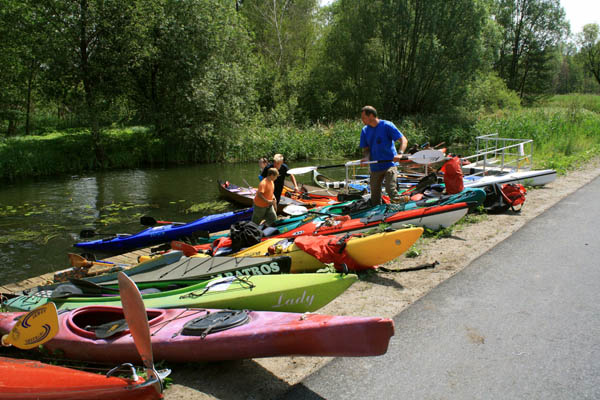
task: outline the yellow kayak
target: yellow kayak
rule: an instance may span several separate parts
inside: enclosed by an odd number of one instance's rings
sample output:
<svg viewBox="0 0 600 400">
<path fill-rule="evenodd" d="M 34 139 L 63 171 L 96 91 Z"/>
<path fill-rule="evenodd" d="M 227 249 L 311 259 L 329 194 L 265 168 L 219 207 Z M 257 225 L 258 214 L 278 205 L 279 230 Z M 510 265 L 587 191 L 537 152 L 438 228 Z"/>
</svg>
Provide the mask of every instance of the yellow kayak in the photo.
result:
<svg viewBox="0 0 600 400">
<path fill-rule="evenodd" d="M 346 243 L 345 252 L 357 263 L 365 267 L 383 264 L 400 256 L 414 244 L 423 233 L 423 228 L 417 227 L 367 235 L 369 236 L 350 238 Z M 313 256 L 300 249 L 297 245 L 280 238 L 272 238 L 238 252 L 233 256 L 279 256 L 283 255 L 291 257 L 292 261 L 291 273 L 312 272 L 327 266 Z"/>
</svg>

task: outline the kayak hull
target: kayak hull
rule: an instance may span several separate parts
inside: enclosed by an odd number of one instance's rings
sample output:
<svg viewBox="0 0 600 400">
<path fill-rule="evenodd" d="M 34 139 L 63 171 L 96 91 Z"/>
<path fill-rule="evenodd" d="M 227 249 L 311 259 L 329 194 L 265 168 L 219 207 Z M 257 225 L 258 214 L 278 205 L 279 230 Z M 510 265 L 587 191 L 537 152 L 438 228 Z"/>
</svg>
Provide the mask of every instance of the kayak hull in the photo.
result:
<svg viewBox="0 0 600 400">
<path fill-rule="evenodd" d="M 0 398 L 15 400 L 35 399 L 44 400 L 89 400 L 96 399 L 100 400 L 113 399 L 129 400 L 140 399 L 158 399 L 163 398 L 153 386 L 141 385 L 145 382 L 141 378 L 136 381 L 115 377 L 107 377 L 103 375 L 50 365 L 35 361 L 0 357 Z"/>
<path fill-rule="evenodd" d="M 166 224 L 148 228 L 132 235 L 119 235 L 103 239 L 77 243 L 73 245 L 86 251 L 116 254 L 123 253 L 133 249 L 145 247 L 168 242 L 191 235 L 195 232 L 200 231 L 205 231 L 214 232 L 228 229 L 234 222 L 241 221 L 250 220 L 252 215 L 252 209 L 248 208 L 241 210 L 233 211 L 206 216 L 192 222 L 185 224 Z"/>
<path fill-rule="evenodd" d="M 464 176 L 464 186 L 470 188 L 483 187 L 496 184 L 517 183 L 529 186 L 542 186 L 552 182 L 556 179 L 557 174 L 556 170 L 549 169 L 545 170 L 536 170 L 528 171 L 512 172 L 500 175 L 474 176 Z"/>
<path fill-rule="evenodd" d="M 191 282 L 170 291 L 173 281 L 162 281 L 151 284 L 140 284 L 143 300 L 146 308 L 165 308 L 200 307 L 226 309 L 249 309 L 263 311 L 298 312 L 313 312 L 327 304 L 344 291 L 359 278 L 353 274 L 318 273 L 314 274 L 268 275 L 238 277 L 218 278 L 197 283 Z M 29 311 L 50 301 L 54 302 L 58 309 L 73 309 L 90 305 L 104 305 L 121 306 L 120 298 L 116 295 L 107 295 L 92 297 L 81 297 L 51 298 L 51 294 L 42 291 L 9 299 L 4 303 L 8 311 Z M 159 288 L 160 292 L 144 294 L 144 289 Z"/>
<path fill-rule="evenodd" d="M 190 362 L 231 360 L 266 357 L 298 355 L 305 356 L 374 356 L 384 354 L 387 350 L 390 338 L 394 333 L 393 320 L 375 317 L 334 316 L 328 315 L 248 311 L 248 321 L 244 324 L 202 336 L 199 332 L 194 336 L 185 333 L 184 327 L 188 322 L 220 310 L 192 309 L 148 309 L 148 314 L 154 360 L 165 360 L 171 362 Z M 45 345 L 50 351 L 59 351 L 67 358 L 89 361 L 118 363 L 141 361 L 130 334 L 127 330 L 109 338 L 100 339 L 83 327 L 101 323 L 110 323 L 124 318 L 121 307 L 91 306 L 60 314 L 60 333 Z M 0 329 L 9 329 L 15 313 L 0 314 Z"/>
<path fill-rule="evenodd" d="M 389 232 L 376 233 L 362 237 L 353 237 L 348 240 L 344 249 L 351 258 L 364 269 L 374 268 L 379 265 L 386 263 L 398 257 L 408 250 L 418 239 L 423 234 L 423 227 L 402 229 Z M 290 257 L 292 266 L 291 273 L 313 272 L 327 266 L 313 256 L 307 253 L 292 243 L 284 248 L 276 245 L 283 239 L 267 239 L 267 240 L 236 253 L 235 256 L 262 256 L 269 253 L 269 247 L 274 246 L 273 256 L 285 255 Z"/>
</svg>

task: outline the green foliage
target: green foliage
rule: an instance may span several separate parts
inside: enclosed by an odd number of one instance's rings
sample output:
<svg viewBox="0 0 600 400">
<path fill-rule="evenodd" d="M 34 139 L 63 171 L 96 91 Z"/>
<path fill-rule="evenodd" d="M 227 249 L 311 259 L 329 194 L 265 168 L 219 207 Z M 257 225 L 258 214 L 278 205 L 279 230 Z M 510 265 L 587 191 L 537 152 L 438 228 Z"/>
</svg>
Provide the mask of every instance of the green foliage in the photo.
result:
<svg viewBox="0 0 600 400">
<path fill-rule="evenodd" d="M 410 249 L 405 253 L 405 257 L 410 258 L 415 258 L 421 255 L 422 251 L 416 244 L 414 245 L 412 245 Z"/>
<path fill-rule="evenodd" d="M 463 98 L 465 87 L 480 63 L 480 38 L 487 12 L 480 2 L 466 1 L 405 1 L 401 2 L 356 0 L 340 0 L 334 4 L 320 63 L 311 74 L 312 90 L 305 94 L 307 100 L 301 103 L 309 107 L 309 114 L 314 121 L 319 117 L 319 110 L 330 109 L 335 113 L 328 117 L 348 118 L 353 116 L 366 104 L 374 105 L 388 120 L 408 114 L 438 112 L 452 107 Z"/>
<path fill-rule="evenodd" d="M 495 0 L 494 18 L 502 28 L 504 33 L 498 49 L 498 57 L 495 64 L 495 68 L 501 78 L 505 80 L 509 89 L 516 91 L 522 99 L 530 101 L 540 95 L 550 91 L 554 69 L 553 58 L 559 42 L 568 33 L 568 24 L 565 18 L 565 12 L 561 6 L 559 0 Z"/>
<path fill-rule="evenodd" d="M 559 96 L 548 101 L 551 106 L 528 108 L 511 112 L 499 113 L 481 118 L 474 127 L 476 135 L 488 134 L 492 132 L 498 133 L 500 137 L 517 138 L 526 138 L 534 140 L 534 167 L 543 168 L 553 168 L 560 172 L 564 172 L 593 157 L 600 147 L 600 114 L 586 108 L 597 109 L 600 96 Z M 578 104 L 587 104 L 585 109 Z"/>
<path fill-rule="evenodd" d="M 517 94 L 513 91 L 508 89 L 504 81 L 493 72 L 485 74 L 479 74 L 475 80 L 469 86 L 466 107 L 481 114 L 492 113 L 502 109 L 509 110 L 515 110 L 520 108 L 520 100 Z"/>
<path fill-rule="evenodd" d="M 13 180 L 27 176 L 46 176 L 59 174 L 74 173 L 92 170 L 96 167 L 93 151 L 92 139 L 88 131 L 74 131 L 49 133 L 43 136 L 25 136 L 6 139 L 0 143 L 0 179 Z M 108 130 L 102 139 L 107 156 L 104 161 L 103 168 L 134 168 L 142 166 L 163 165 L 168 161 L 168 155 L 162 152 L 163 144 L 151 134 L 150 130 L 146 128 L 130 128 L 121 130 Z"/>
<path fill-rule="evenodd" d="M 593 23 L 595 24 L 588 24 L 584 26 L 583 31 L 579 38 L 584 67 L 587 71 L 593 75 L 599 85 L 600 85 L 600 25 Z"/>
</svg>

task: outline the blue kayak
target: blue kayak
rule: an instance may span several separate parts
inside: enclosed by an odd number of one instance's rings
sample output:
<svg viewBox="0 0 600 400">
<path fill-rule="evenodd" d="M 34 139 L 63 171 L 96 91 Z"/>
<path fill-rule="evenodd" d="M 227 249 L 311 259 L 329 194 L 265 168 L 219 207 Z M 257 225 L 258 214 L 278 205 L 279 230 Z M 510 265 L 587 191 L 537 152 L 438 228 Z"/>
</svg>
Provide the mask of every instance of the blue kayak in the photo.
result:
<svg viewBox="0 0 600 400">
<path fill-rule="evenodd" d="M 190 236 L 199 231 L 215 232 L 228 229 L 236 222 L 241 221 L 250 220 L 252 216 L 252 207 L 240 210 L 205 216 L 190 223 L 172 223 L 151 227 L 134 234 L 120 234 L 106 238 L 90 241 L 76 243 L 75 246 L 86 251 L 91 251 L 115 254 L 122 253 L 132 250 L 168 242 Z"/>
</svg>

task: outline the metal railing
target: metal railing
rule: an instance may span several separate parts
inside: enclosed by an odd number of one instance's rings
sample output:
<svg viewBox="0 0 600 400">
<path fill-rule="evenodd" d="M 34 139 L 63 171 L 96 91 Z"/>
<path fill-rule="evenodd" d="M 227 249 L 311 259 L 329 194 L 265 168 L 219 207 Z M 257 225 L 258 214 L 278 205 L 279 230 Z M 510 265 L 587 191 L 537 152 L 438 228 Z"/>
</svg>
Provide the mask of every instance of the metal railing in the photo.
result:
<svg viewBox="0 0 600 400">
<path fill-rule="evenodd" d="M 476 137 L 476 154 L 461 159 L 468 160 L 471 164 L 465 165 L 464 168 L 473 170 L 473 175 L 499 174 L 523 170 L 531 170 L 533 157 L 533 139 L 525 139 L 502 138 L 496 133 Z"/>
</svg>

